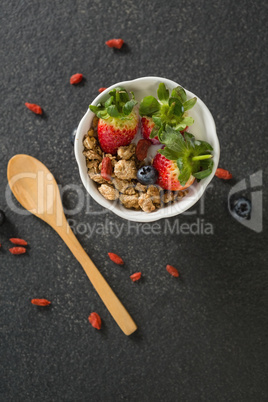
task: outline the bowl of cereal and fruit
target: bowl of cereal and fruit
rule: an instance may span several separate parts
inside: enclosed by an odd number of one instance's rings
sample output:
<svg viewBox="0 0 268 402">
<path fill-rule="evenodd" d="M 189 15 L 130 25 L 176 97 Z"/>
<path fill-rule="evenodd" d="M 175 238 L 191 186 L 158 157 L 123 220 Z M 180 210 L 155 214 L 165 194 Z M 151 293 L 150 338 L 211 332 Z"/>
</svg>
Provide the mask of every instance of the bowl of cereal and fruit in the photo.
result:
<svg viewBox="0 0 268 402">
<path fill-rule="evenodd" d="M 215 173 L 219 159 L 220 149 L 214 120 L 206 105 L 195 95 L 171 80 L 157 77 L 145 77 L 119 83 L 108 88 L 96 97 L 80 122 L 75 136 L 75 154 L 82 182 L 88 192 L 96 202 L 123 218 L 139 222 L 150 222 L 180 214 L 192 207 L 201 197 Z"/>
</svg>

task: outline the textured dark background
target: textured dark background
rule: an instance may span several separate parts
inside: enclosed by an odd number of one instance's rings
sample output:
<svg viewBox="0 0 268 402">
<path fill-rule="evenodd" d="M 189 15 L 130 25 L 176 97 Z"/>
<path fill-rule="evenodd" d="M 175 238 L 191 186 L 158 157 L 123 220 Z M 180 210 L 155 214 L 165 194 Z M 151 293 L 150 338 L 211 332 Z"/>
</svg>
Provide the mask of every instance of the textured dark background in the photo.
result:
<svg viewBox="0 0 268 402">
<path fill-rule="evenodd" d="M 263 1 L 134 1 L 44 1 L 2 0 L 0 32 L 1 42 L 1 76 L 0 207 L 6 211 L 7 223 L 0 228 L 1 322 L 1 401 L 217 401 L 267 401 L 267 260 L 265 232 L 257 233 L 236 222 L 227 211 L 227 199 L 229 191 L 235 183 L 264 168 L 267 143 L 265 129 L 265 48 L 267 11 Z M 200 203 L 192 209 L 193 215 L 184 215 L 167 220 L 171 224 L 194 223 L 199 218 L 213 225 L 214 235 L 164 234 L 165 221 L 160 222 L 162 235 L 138 233 L 138 225 L 134 224 L 130 236 L 125 221 L 106 211 L 90 200 L 89 215 L 84 208 L 72 218 L 77 222 L 123 224 L 123 235 L 117 238 L 111 234 L 77 235 L 80 241 L 138 324 L 138 332 L 127 338 L 117 326 L 93 289 L 82 269 L 58 236 L 50 228 L 33 216 L 21 216 L 11 211 L 5 199 L 7 161 L 16 153 L 28 153 L 45 163 L 62 186 L 72 183 L 78 184 L 83 192 L 69 136 L 102 86 L 106 87 L 116 82 L 147 75 L 163 76 L 176 81 L 199 96 L 207 105 L 214 116 L 221 145 L 221 166 L 231 170 L 235 178 L 227 183 L 214 178 L 211 189 L 206 193 L 204 216 L 200 212 Z M 19 236 L 28 240 L 30 245 L 26 255 L 17 257 L 10 256 L 8 237 Z M 86 320 L 91 311 L 97 311 L 103 319 L 103 331 L 94 330 Z M 105 40 L 122 36 L 127 44 L 120 52 L 105 47 Z M 31 305 L 30 300 L 35 297 L 45 297 L 53 301 L 50 308 L 41 309 Z M 43 117 L 34 115 L 24 107 L 25 101 L 41 104 L 45 112 Z M 109 251 L 117 252 L 126 262 L 124 267 L 116 266 L 106 258 Z M 76 72 L 84 73 L 85 81 L 76 87 L 69 84 L 69 77 Z M 175 265 L 182 275 L 179 279 L 172 278 L 164 271 L 167 263 Z M 140 269 L 144 275 L 143 282 L 132 284 L 128 275 Z M 68 208 L 77 204 L 75 193 L 67 192 L 64 201 Z"/>
</svg>

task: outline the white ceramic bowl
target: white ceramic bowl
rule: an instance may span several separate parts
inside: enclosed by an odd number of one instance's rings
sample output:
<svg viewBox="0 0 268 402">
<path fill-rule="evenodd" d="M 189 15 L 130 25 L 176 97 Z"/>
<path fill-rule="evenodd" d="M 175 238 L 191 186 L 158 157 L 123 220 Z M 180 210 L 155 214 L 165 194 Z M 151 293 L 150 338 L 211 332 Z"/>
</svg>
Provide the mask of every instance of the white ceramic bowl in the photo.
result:
<svg viewBox="0 0 268 402">
<path fill-rule="evenodd" d="M 214 167 L 211 175 L 197 183 L 189 187 L 189 193 L 183 198 L 175 203 L 156 210 L 150 213 L 146 213 L 142 211 L 137 211 L 128 209 L 121 205 L 116 201 L 111 201 L 107 200 L 99 193 L 96 183 L 91 180 L 88 175 L 85 157 L 83 154 L 83 138 L 91 126 L 92 121 L 94 114 L 88 109 L 86 113 L 80 122 L 77 130 L 74 147 L 75 155 L 78 165 L 81 179 L 86 189 L 96 202 L 123 218 L 131 221 L 144 222 L 152 222 L 160 219 L 174 216 L 182 213 L 190 208 L 200 199 L 206 188 L 214 176 L 219 160 L 220 152 L 220 148 L 214 120 L 210 112 L 204 103 L 197 96 L 197 102 L 194 107 L 189 113 L 194 119 L 194 124 L 188 129 L 197 139 L 204 140 L 210 143 L 214 149 L 213 154 Z M 161 77 L 144 77 L 133 80 L 117 83 L 111 86 L 99 95 L 91 102 L 88 99 L 88 104 L 96 105 L 102 100 L 108 97 L 108 92 L 113 88 L 119 86 L 123 86 L 126 90 L 134 92 L 137 101 L 141 101 L 144 96 L 151 95 L 157 97 L 157 90 L 160 82 L 163 82 L 169 90 L 179 85 L 178 83 Z M 186 90 L 187 98 L 191 98 L 197 95 Z M 151 155 L 157 151 L 157 146 L 153 146 L 151 150 Z"/>
</svg>

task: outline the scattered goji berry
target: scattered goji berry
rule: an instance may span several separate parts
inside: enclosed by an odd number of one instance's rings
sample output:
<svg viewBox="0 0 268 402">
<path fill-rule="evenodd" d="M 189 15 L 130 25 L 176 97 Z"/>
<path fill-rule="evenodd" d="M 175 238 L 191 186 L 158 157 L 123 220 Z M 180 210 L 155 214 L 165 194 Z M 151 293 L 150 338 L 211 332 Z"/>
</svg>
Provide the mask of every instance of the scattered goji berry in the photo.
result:
<svg viewBox="0 0 268 402">
<path fill-rule="evenodd" d="M 124 262 L 121 257 L 114 253 L 108 253 L 109 256 L 112 261 L 119 265 L 123 265 L 124 263 Z"/>
<path fill-rule="evenodd" d="M 101 170 L 101 174 L 102 178 L 108 181 L 112 180 L 111 179 L 112 171 L 112 163 L 110 158 L 108 157 L 104 157 L 102 161 Z"/>
<path fill-rule="evenodd" d="M 78 73 L 73 75 L 70 78 L 70 84 L 77 84 L 81 82 L 83 78 L 83 74 Z"/>
<path fill-rule="evenodd" d="M 98 89 L 98 92 L 101 93 L 107 89 L 106 87 L 102 87 Z"/>
<path fill-rule="evenodd" d="M 174 267 L 170 265 L 167 265 L 166 268 L 167 272 L 171 275 L 175 277 L 179 277 L 179 273 L 177 269 Z"/>
<path fill-rule="evenodd" d="M 216 171 L 215 176 L 217 176 L 217 177 L 222 179 L 227 180 L 231 179 L 233 177 L 231 173 L 227 170 L 221 168 L 217 168 Z"/>
<path fill-rule="evenodd" d="M 92 312 L 88 318 L 89 321 L 91 325 L 95 328 L 99 330 L 101 329 L 102 322 L 100 317 L 96 312 Z"/>
<path fill-rule="evenodd" d="M 51 304 L 51 302 L 49 300 L 45 299 L 33 299 L 32 298 L 31 303 L 38 306 L 47 306 Z"/>
<path fill-rule="evenodd" d="M 28 244 L 27 241 L 23 240 L 25 239 L 15 238 L 11 238 L 9 239 L 11 243 L 18 245 L 25 246 Z"/>
<path fill-rule="evenodd" d="M 43 112 L 41 107 L 40 106 L 36 104 L 32 104 L 27 102 L 25 102 L 25 106 L 34 113 L 37 114 L 42 115 Z"/>
<path fill-rule="evenodd" d="M 138 141 L 136 148 L 136 156 L 139 161 L 143 161 L 147 156 L 148 150 L 151 145 L 152 144 L 150 140 L 144 139 L 142 139 Z"/>
<path fill-rule="evenodd" d="M 108 47 L 113 48 L 121 49 L 122 45 L 123 47 L 124 41 L 121 39 L 113 39 L 109 40 L 105 42 Z"/>
<path fill-rule="evenodd" d="M 133 282 L 138 281 L 141 277 L 142 273 L 141 275 L 141 272 L 137 272 L 133 274 L 130 276 L 130 278 Z"/>
<path fill-rule="evenodd" d="M 14 248 L 10 248 L 9 250 L 11 254 L 16 255 L 22 254 L 26 253 L 26 248 L 24 247 L 12 247 Z"/>
</svg>

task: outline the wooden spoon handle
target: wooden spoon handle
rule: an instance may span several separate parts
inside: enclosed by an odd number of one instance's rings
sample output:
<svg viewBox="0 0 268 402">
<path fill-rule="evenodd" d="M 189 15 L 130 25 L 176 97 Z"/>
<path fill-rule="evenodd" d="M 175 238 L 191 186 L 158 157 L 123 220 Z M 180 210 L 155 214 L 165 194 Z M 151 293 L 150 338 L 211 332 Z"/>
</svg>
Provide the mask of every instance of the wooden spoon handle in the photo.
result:
<svg viewBox="0 0 268 402">
<path fill-rule="evenodd" d="M 69 248 L 73 254 L 83 267 L 85 272 L 102 300 L 122 331 L 127 335 L 131 335 L 137 328 L 135 323 L 123 305 L 113 291 L 82 247 L 70 228 L 64 215 L 63 221 L 63 225 L 54 228 Z"/>
</svg>

